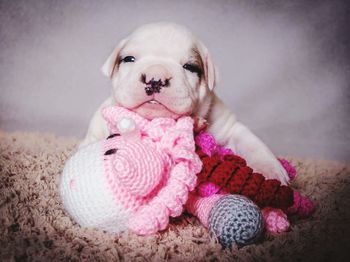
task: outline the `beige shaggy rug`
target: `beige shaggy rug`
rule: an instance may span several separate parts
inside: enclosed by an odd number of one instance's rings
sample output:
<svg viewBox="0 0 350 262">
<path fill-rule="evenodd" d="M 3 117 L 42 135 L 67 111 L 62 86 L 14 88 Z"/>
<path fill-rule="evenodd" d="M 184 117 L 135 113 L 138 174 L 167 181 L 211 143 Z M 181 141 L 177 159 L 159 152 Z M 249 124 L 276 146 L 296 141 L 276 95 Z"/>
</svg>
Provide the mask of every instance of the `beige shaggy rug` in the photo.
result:
<svg viewBox="0 0 350 262">
<path fill-rule="evenodd" d="M 276 236 L 267 236 L 259 243 L 239 249 L 235 248 L 223 250 L 220 245 L 210 238 L 206 230 L 195 218 L 185 215 L 172 221 L 169 229 L 150 237 L 141 237 L 131 234 L 114 235 L 91 229 L 81 228 L 68 217 L 62 208 L 57 191 L 57 184 L 65 161 L 72 153 L 77 143 L 77 139 L 61 138 L 50 134 L 30 133 L 10 133 L 0 132 L 0 261 L 168 261 L 344 261 L 350 254 L 350 165 L 327 161 L 311 160 L 289 158 L 297 168 L 299 175 L 292 185 L 317 203 L 317 209 L 312 217 L 302 220 L 293 219 L 290 232 Z"/>
</svg>

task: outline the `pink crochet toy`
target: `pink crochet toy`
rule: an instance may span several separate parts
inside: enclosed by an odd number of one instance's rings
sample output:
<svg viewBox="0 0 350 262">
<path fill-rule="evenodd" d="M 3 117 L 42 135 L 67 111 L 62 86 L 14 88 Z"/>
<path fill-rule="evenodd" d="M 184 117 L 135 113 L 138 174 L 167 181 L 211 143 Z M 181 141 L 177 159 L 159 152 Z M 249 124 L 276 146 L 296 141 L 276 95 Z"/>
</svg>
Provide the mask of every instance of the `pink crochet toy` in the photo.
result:
<svg viewBox="0 0 350 262">
<path fill-rule="evenodd" d="M 111 232 L 121 232 L 125 230 L 130 230 L 141 235 L 146 235 L 154 233 L 167 227 L 170 216 L 177 216 L 181 214 L 185 203 L 188 211 L 197 216 L 200 220 L 219 240 L 225 247 L 232 244 L 245 245 L 253 242 L 260 236 L 263 229 L 262 215 L 258 207 L 247 198 L 240 196 L 217 194 L 207 197 L 198 196 L 193 190 L 196 186 L 197 178 L 196 174 L 200 172 L 202 164 L 195 150 L 195 144 L 193 134 L 193 120 L 189 117 L 182 117 L 177 120 L 166 118 L 160 118 L 148 120 L 130 111 L 120 107 L 107 107 L 102 110 L 102 114 L 107 122 L 111 135 L 106 139 L 86 146 L 74 154 L 66 163 L 60 183 L 60 193 L 65 208 L 72 217 L 76 221 L 82 226 L 99 228 Z"/>
<path fill-rule="evenodd" d="M 81 149 L 69 159 L 65 166 L 60 183 L 60 193 L 65 207 L 69 214 L 82 226 L 99 228 L 113 232 L 120 232 L 128 229 L 140 235 L 152 234 L 167 227 L 170 216 L 179 216 L 183 211 L 183 206 L 187 201 L 189 191 L 193 190 L 196 185 L 196 175 L 201 169 L 202 164 L 199 158 L 195 153 L 195 147 L 193 135 L 193 120 L 189 117 L 182 117 L 176 121 L 169 118 L 159 118 L 149 121 L 132 112 L 120 107 L 110 107 L 103 109 L 102 113 L 108 124 L 112 134 L 105 140 L 87 146 Z"/>
<path fill-rule="evenodd" d="M 216 193 L 240 193 L 250 198 L 263 208 L 262 213 L 264 218 L 267 231 L 274 233 L 278 233 L 286 231 L 289 227 L 289 223 L 286 214 L 295 214 L 301 217 L 305 217 L 311 214 L 314 210 L 314 206 L 310 199 L 301 196 L 299 192 L 293 191 L 288 186 L 280 186 L 280 182 L 276 180 L 266 180 L 261 174 L 255 173 L 246 164 L 245 160 L 236 155 L 230 150 L 217 145 L 214 137 L 210 134 L 202 131 L 196 138 L 196 143 L 198 147 L 197 151 L 203 162 L 203 168 L 199 176 L 197 191 L 199 195 L 207 197 Z M 288 161 L 281 159 L 281 163 L 287 171 L 291 179 L 296 176 L 296 169 L 290 165 Z"/>
<path fill-rule="evenodd" d="M 214 191 L 209 195 L 197 194 L 203 187 L 202 183 L 195 191 L 197 184 L 197 174 L 201 171 L 202 163 L 195 151 L 195 143 L 193 133 L 194 123 L 190 117 L 182 117 L 177 120 L 166 118 L 159 118 L 151 120 L 145 119 L 133 112 L 120 107 L 107 107 L 102 110 L 102 114 L 107 122 L 111 135 L 104 140 L 88 145 L 76 152 L 66 163 L 60 183 L 60 192 L 63 203 L 69 214 L 82 226 L 99 228 L 111 232 L 119 232 L 130 230 L 140 235 L 147 235 L 155 233 L 166 228 L 170 217 L 179 216 L 183 211 L 184 204 L 188 212 L 196 216 L 218 239 L 223 246 L 229 246 L 233 244 L 240 246 L 249 244 L 257 240 L 263 232 L 263 214 L 269 230 L 270 224 L 277 228 L 272 230 L 279 231 L 283 230 L 283 222 L 288 221 L 278 211 L 265 209 L 261 212 L 258 206 L 246 197 L 239 195 L 231 195 L 226 192 Z M 233 153 L 228 149 L 222 148 L 208 136 L 209 140 L 203 144 L 203 151 L 208 150 L 222 155 Z M 292 210 L 299 212 L 300 203 Z M 271 220 L 276 221 L 269 224 Z"/>
</svg>

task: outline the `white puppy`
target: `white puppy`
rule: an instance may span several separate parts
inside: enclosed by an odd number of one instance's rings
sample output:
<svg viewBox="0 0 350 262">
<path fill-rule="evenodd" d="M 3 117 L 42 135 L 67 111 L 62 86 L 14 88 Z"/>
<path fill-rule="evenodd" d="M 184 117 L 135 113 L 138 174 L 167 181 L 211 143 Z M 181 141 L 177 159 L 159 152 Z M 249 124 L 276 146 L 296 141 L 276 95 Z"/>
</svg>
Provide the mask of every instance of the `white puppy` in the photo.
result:
<svg viewBox="0 0 350 262">
<path fill-rule="evenodd" d="M 112 80 L 113 91 L 111 96 L 96 111 L 91 121 L 86 137 L 80 146 L 94 142 L 108 136 L 107 126 L 101 115 L 100 109 L 108 105 L 118 105 L 129 109 L 149 119 L 157 117 L 168 117 L 177 118 L 183 115 L 189 115 L 203 117 L 208 121 L 209 127 L 208 131 L 212 133 L 220 144 L 232 148 L 237 154 L 242 156 L 255 171 L 263 174 L 269 178 L 276 178 L 286 185 L 289 179 L 287 173 L 269 149 L 246 127 L 235 119 L 234 115 L 213 92 L 216 81 L 216 70 L 207 48 L 184 27 L 169 23 L 156 23 L 142 26 L 125 39 L 120 42 L 102 67 L 102 72 Z"/>
</svg>

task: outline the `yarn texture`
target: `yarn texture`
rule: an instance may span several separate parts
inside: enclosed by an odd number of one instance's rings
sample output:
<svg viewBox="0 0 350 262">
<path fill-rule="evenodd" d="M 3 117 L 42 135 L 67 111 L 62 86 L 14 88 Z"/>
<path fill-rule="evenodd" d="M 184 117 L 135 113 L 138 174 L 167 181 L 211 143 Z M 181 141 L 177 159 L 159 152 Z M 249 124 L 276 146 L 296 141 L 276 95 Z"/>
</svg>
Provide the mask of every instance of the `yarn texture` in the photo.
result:
<svg viewBox="0 0 350 262">
<path fill-rule="evenodd" d="M 168 227 L 169 218 L 181 215 L 185 206 L 188 212 L 196 216 L 217 238 L 223 246 L 242 246 L 255 242 L 261 235 L 265 225 L 269 232 L 279 233 L 288 230 L 289 226 L 287 215 L 295 214 L 305 218 L 315 209 L 312 201 L 276 180 L 266 179 L 262 174 L 256 173 L 249 167 L 244 159 L 234 154 L 232 150 L 218 145 L 212 135 L 206 132 L 201 132 L 194 138 L 194 121 L 189 117 L 182 117 L 176 120 L 169 118 L 146 119 L 131 111 L 121 107 L 112 106 L 102 109 L 102 114 L 107 122 L 110 134 L 107 138 L 82 148 L 68 160 L 63 171 L 60 183 L 60 195 L 67 211 L 81 226 L 98 228 L 116 233 L 128 230 L 140 235 L 150 235 Z M 296 176 L 295 169 L 285 160 L 280 160 L 292 179 Z"/>
<path fill-rule="evenodd" d="M 220 198 L 210 212 L 209 219 L 209 230 L 215 234 L 221 244 L 225 247 L 233 245 L 242 246 L 253 243 L 260 237 L 264 227 L 261 211 L 252 201 L 245 197 L 240 195 L 227 195 Z"/>
<path fill-rule="evenodd" d="M 276 209 L 268 207 L 265 208 L 261 210 L 262 214 L 265 221 L 265 226 L 267 231 L 274 234 L 277 234 L 285 232 L 289 229 L 290 225 L 286 214 L 280 209 Z"/>
<path fill-rule="evenodd" d="M 315 208 L 314 203 L 308 198 L 303 196 L 297 191 L 293 190 L 288 186 L 281 185 L 280 181 L 273 179 L 266 179 L 262 174 L 256 173 L 247 165 L 245 160 L 235 154 L 229 149 L 224 148 L 217 144 L 215 138 L 210 134 L 202 130 L 195 138 L 197 147 L 196 151 L 203 163 L 203 167 L 198 177 L 198 185 L 196 191 L 198 195 L 205 198 L 217 194 L 238 194 L 243 195 L 254 201 L 262 210 L 266 226 L 266 230 L 271 233 L 279 233 L 287 231 L 290 225 L 288 220 L 287 215 L 296 215 L 303 218 L 310 216 Z M 291 179 L 296 178 L 296 170 L 286 159 L 279 159 Z"/>
<path fill-rule="evenodd" d="M 198 175 L 198 180 L 199 184 L 197 191 L 200 195 L 205 196 L 215 193 L 221 193 L 225 192 L 233 194 L 240 194 L 246 196 L 254 201 L 261 208 L 269 206 L 277 208 L 286 209 L 293 205 L 293 192 L 291 188 L 287 186 L 281 185 L 281 182 L 275 179 L 266 179 L 262 174 L 254 173 L 252 169 L 248 167 L 245 160 L 236 155 L 228 154 L 221 157 L 218 155 L 209 156 L 198 150 L 197 151 L 203 163 L 202 171 Z"/>
<path fill-rule="evenodd" d="M 107 107 L 102 110 L 102 114 L 106 120 L 111 131 L 111 135 L 106 139 L 80 149 L 65 165 L 60 184 L 60 192 L 63 203 L 69 214 L 82 226 L 99 228 L 113 232 L 120 232 L 128 229 L 140 235 L 148 235 L 167 228 L 170 216 L 179 216 L 183 211 L 183 205 L 187 202 L 189 192 L 195 188 L 197 179 L 196 174 L 201 170 L 202 164 L 195 151 L 193 132 L 193 120 L 189 117 L 182 117 L 175 121 L 169 118 L 159 118 L 152 120 L 148 120 L 124 108 L 118 107 Z"/>
</svg>

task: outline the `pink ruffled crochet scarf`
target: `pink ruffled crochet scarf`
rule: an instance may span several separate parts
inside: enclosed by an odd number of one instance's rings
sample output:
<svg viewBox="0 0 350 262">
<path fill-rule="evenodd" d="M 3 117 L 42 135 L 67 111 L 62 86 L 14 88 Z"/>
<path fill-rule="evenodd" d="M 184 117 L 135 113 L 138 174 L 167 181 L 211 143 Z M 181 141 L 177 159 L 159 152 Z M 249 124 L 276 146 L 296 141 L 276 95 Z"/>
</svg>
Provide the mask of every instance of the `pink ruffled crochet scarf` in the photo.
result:
<svg viewBox="0 0 350 262">
<path fill-rule="evenodd" d="M 133 112 L 121 107 L 104 107 L 102 113 L 107 122 L 111 134 L 120 133 L 122 128 L 119 124 L 126 119 L 131 119 L 136 125 L 136 129 L 130 132 L 129 139 L 134 140 L 139 140 L 158 152 L 166 165 L 161 175 L 155 176 L 148 172 L 152 172 L 154 163 L 147 163 L 147 169 L 140 175 L 129 176 L 123 184 L 128 185 L 121 194 L 120 189 L 112 191 L 117 202 L 122 204 L 125 208 L 132 211 L 132 215 L 129 220 L 128 227 L 131 231 L 141 235 L 146 235 L 154 233 L 167 227 L 170 216 L 174 217 L 180 215 L 183 211 L 183 207 L 188 198 L 188 193 L 194 189 L 196 185 L 197 178 L 196 174 L 200 172 L 202 165 L 201 161 L 195 152 L 195 146 L 193 134 L 193 120 L 189 117 L 182 117 L 177 120 L 166 118 L 160 118 L 148 120 Z M 105 170 L 108 181 L 113 185 L 113 161 L 105 161 Z M 140 152 L 134 151 L 133 158 L 138 161 L 147 161 L 147 158 Z M 112 139 L 105 143 L 104 150 L 108 151 L 113 145 Z M 110 185 L 112 189 L 117 187 Z"/>
</svg>

